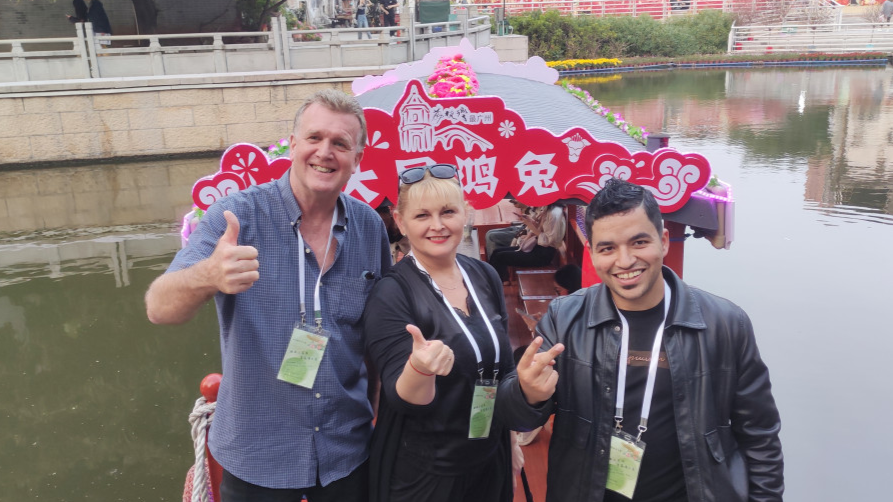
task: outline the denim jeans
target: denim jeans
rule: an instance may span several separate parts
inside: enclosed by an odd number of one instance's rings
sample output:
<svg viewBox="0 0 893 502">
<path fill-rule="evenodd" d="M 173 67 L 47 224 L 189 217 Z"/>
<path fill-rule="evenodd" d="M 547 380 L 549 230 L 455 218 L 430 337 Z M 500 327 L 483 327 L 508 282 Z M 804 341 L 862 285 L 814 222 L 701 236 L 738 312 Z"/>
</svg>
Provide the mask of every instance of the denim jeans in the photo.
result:
<svg viewBox="0 0 893 502">
<path fill-rule="evenodd" d="M 357 14 L 357 28 L 368 28 L 369 26 L 367 16 L 364 14 Z M 358 32 L 358 39 L 361 39 L 363 32 Z M 370 40 L 371 38 L 371 32 L 365 32 Z"/>
</svg>

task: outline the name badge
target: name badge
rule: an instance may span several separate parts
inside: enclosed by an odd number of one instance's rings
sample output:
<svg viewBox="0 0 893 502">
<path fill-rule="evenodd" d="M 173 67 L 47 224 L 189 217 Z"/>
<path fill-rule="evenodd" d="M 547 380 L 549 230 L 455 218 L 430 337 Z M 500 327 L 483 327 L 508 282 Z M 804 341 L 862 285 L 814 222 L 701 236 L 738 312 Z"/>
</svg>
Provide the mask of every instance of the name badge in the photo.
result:
<svg viewBox="0 0 893 502">
<path fill-rule="evenodd" d="M 328 339 L 322 330 L 312 333 L 296 326 L 292 333 L 285 355 L 281 364 L 277 378 L 282 381 L 310 389 L 314 383 L 327 345 Z"/>
<path fill-rule="evenodd" d="M 611 438 L 609 465 L 606 488 L 631 499 L 635 490 L 646 445 L 641 441 L 636 441 L 635 437 L 622 431 L 615 430 Z"/>
<path fill-rule="evenodd" d="M 475 382 L 470 417 L 469 432 L 468 439 L 479 439 L 488 438 L 495 409 L 495 403 L 497 391 L 497 380 L 479 380 Z"/>
</svg>

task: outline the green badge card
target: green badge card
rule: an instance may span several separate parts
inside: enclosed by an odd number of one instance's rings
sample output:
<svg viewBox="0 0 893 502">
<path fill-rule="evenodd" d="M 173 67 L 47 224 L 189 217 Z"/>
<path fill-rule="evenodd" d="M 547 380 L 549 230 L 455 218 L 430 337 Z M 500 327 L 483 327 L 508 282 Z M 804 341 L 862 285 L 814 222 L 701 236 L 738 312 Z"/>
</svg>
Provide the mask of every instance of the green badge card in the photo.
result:
<svg viewBox="0 0 893 502">
<path fill-rule="evenodd" d="M 475 383 L 470 416 L 469 434 L 468 439 L 480 439 L 489 437 L 492 420 L 495 409 L 495 401 L 497 390 L 497 384 L 496 380 L 482 380 Z"/>
<path fill-rule="evenodd" d="M 607 483 L 606 488 L 631 499 L 635 490 L 645 448 L 645 442 L 636 441 L 635 437 L 621 431 L 615 431 L 611 438 L 611 447 Z"/>
<path fill-rule="evenodd" d="M 312 388 L 322 360 L 328 340 L 322 333 L 312 333 L 296 327 L 293 331 L 277 377 L 280 380 L 307 388 Z"/>
</svg>

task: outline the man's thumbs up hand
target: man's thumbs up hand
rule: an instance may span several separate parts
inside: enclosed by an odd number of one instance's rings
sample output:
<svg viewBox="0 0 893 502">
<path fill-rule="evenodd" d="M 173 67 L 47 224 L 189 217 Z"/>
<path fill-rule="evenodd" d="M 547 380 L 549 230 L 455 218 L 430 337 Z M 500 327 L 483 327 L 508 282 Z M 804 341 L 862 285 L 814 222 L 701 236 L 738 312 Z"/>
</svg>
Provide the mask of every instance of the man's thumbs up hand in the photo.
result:
<svg viewBox="0 0 893 502">
<path fill-rule="evenodd" d="M 238 246 L 238 238 L 240 230 L 240 223 L 235 214 L 229 211 L 224 211 L 223 215 L 227 222 L 227 228 L 219 240 L 214 252 L 209 259 L 210 270 L 212 275 L 212 281 L 218 290 L 224 293 L 233 294 L 242 292 L 250 288 L 259 278 L 258 250 L 251 246 Z"/>
<path fill-rule="evenodd" d="M 219 242 L 225 242 L 236 247 L 238 244 L 238 237 L 240 229 L 240 224 L 238 218 L 230 211 L 224 211 L 223 215 L 227 222 L 227 227 Z"/>
</svg>

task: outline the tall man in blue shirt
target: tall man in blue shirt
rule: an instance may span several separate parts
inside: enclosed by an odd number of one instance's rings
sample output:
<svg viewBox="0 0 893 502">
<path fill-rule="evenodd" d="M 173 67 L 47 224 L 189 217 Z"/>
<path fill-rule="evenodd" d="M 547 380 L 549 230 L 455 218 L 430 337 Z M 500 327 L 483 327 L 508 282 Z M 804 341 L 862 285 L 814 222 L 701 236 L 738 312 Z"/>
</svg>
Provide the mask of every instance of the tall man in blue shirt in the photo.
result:
<svg viewBox="0 0 893 502">
<path fill-rule="evenodd" d="M 340 192 L 362 159 L 367 130 L 361 106 L 352 98 L 340 91 L 328 90 L 312 95 L 298 111 L 290 141 L 291 168 L 281 179 L 232 194 L 211 206 L 185 248 L 179 252 L 166 273 L 154 281 L 146 295 L 147 313 L 153 324 L 175 324 L 189 321 L 206 301 L 214 297 L 220 322 L 223 376 L 208 447 L 225 470 L 220 490 L 225 501 L 300 501 L 363 501 L 367 496 L 367 462 L 372 413 L 368 399 L 360 318 L 371 287 L 390 267 L 390 250 L 384 225 L 373 209 Z M 324 344 L 306 344 L 320 332 L 327 334 Z M 308 366 L 318 372 L 308 379 Z M 298 350 L 302 357 L 289 359 Z"/>
</svg>

